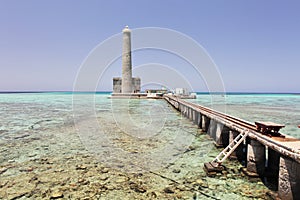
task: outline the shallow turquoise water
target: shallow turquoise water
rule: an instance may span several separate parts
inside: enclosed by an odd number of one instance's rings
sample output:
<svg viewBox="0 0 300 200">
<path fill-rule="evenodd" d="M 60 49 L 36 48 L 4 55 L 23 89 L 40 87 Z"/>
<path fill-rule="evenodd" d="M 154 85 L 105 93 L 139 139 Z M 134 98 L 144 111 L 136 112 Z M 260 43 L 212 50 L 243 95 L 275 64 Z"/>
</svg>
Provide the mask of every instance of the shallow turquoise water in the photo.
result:
<svg viewBox="0 0 300 200">
<path fill-rule="evenodd" d="M 100 161 L 113 164 L 125 163 L 126 169 L 131 170 L 131 164 L 162 171 L 169 177 L 177 178 L 188 177 L 191 172 L 202 175 L 210 186 L 206 191 L 213 196 L 220 196 L 228 199 L 231 195 L 233 199 L 248 198 L 246 194 L 241 194 L 246 185 L 251 192 L 262 193 L 265 188 L 262 183 L 256 188 L 257 182 L 249 182 L 246 177 L 241 177 L 238 171 L 229 177 L 215 178 L 206 177 L 202 169 L 203 163 L 211 161 L 220 151 L 213 146 L 213 142 L 188 120 L 184 118 L 163 100 L 117 100 L 109 99 L 110 93 L 99 93 L 94 96 L 93 94 L 79 93 L 74 97 L 71 93 L 31 93 L 20 94 L 0 94 L 0 112 L 1 116 L 0 133 L 0 151 L 3 156 L 0 160 L 0 164 L 21 163 L 46 156 L 63 157 L 67 155 L 88 150 L 96 155 L 101 156 Z M 239 95 L 215 96 L 200 94 L 196 100 L 190 100 L 206 106 L 211 107 L 252 122 L 256 120 L 265 120 L 288 124 L 284 132 L 291 135 L 298 136 L 299 132 L 298 128 L 293 128 L 298 125 L 299 113 L 299 95 Z M 183 166 L 180 174 L 172 173 L 172 168 L 178 165 Z M 18 172 L 9 170 L 1 176 L 7 176 L 13 178 Z M 233 169 L 240 167 L 236 162 L 227 162 L 226 166 Z M 184 152 L 191 144 L 195 146 L 197 151 Z M 171 173 L 166 171 L 165 166 L 171 167 Z M 177 159 L 177 165 L 168 165 Z M 75 121 L 77 125 L 71 126 Z M 76 106 L 72 105 L 74 100 Z M 238 191 L 232 192 L 235 188 Z"/>
<path fill-rule="evenodd" d="M 73 122 L 73 114 L 72 93 L 26 93 L 4 94 L 0 94 L 0 110 L 1 122 L 0 127 L 1 137 L 8 137 L 12 134 L 16 134 L 28 130 L 34 126 L 55 126 L 67 124 Z M 300 138 L 300 128 L 296 128 L 300 123 L 300 95 L 290 94 L 232 94 L 223 96 L 217 95 L 199 94 L 195 100 L 189 100 L 205 106 L 210 107 L 254 123 L 256 121 L 270 121 L 287 125 L 281 132 L 295 137 Z M 98 111 L 111 109 L 112 102 L 108 97 L 110 93 L 99 93 L 95 95 L 96 109 Z M 85 107 L 84 104 L 88 103 L 83 96 L 81 104 Z M 150 107 L 146 103 L 145 108 Z M 139 106 L 143 106 L 142 102 Z"/>
</svg>

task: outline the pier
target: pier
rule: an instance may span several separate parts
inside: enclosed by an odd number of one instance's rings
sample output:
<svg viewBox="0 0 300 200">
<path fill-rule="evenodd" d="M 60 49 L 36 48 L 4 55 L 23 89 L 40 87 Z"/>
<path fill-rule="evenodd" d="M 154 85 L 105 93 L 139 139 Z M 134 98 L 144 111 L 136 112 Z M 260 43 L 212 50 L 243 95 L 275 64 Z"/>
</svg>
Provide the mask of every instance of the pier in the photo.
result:
<svg viewBox="0 0 300 200">
<path fill-rule="evenodd" d="M 258 128 L 255 124 L 217 111 L 170 95 L 164 95 L 164 99 L 183 115 L 188 118 L 200 128 L 212 137 L 217 147 L 226 147 L 234 141 L 234 139 L 245 133 L 248 134 L 242 138 L 243 142 L 236 144 L 239 146 L 232 152 L 230 152 L 230 158 L 235 158 L 241 161 L 245 159 L 246 167 L 245 173 L 250 176 L 265 177 L 270 177 L 278 179 L 278 197 L 286 200 L 299 199 L 300 195 L 300 140 L 283 134 L 277 134 L 277 129 L 275 130 L 276 135 L 265 134 L 262 130 L 260 132 L 261 124 Z"/>
</svg>

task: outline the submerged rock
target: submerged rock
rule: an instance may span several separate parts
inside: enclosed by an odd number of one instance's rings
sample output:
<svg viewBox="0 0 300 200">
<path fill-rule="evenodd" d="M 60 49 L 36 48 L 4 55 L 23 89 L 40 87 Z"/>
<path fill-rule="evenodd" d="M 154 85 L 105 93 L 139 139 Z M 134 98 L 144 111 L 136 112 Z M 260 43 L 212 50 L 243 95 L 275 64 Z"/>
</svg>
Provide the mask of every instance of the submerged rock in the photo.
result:
<svg viewBox="0 0 300 200">
<path fill-rule="evenodd" d="M 145 187 L 136 183 L 133 183 L 133 181 L 130 185 L 130 189 L 134 190 L 136 192 L 141 193 L 145 193 L 147 191 Z"/>
<path fill-rule="evenodd" d="M 202 187 L 206 188 L 210 187 L 209 186 L 207 182 L 202 180 L 203 179 L 198 179 L 195 181 L 195 185 L 196 184 Z"/>
<path fill-rule="evenodd" d="M 35 169 L 33 167 L 29 167 L 27 168 L 22 168 L 18 170 L 21 172 L 31 172 Z"/>
<path fill-rule="evenodd" d="M 109 172 L 109 168 L 104 168 L 100 171 L 103 173 L 108 173 Z"/>
<path fill-rule="evenodd" d="M 62 192 L 60 191 L 55 191 L 51 194 L 50 199 L 54 199 L 63 198 L 64 196 Z"/>
<path fill-rule="evenodd" d="M 76 168 L 76 170 L 86 170 L 87 168 L 87 166 L 85 165 L 77 165 Z"/>
<path fill-rule="evenodd" d="M 179 169 L 175 169 L 174 168 L 173 173 L 180 173 L 182 171 Z"/>
<path fill-rule="evenodd" d="M 100 180 L 104 181 L 108 179 L 108 176 L 104 174 L 102 175 L 100 175 L 99 178 Z"/>
<path fill-rule="evenodd" d="M 9 169 L 7 167 L 3 167 L 1 168 L 0 169 L 0 174 L 1 174 L 7 171 Z"/>
<path fill-rule="evenodd" d="M 117 178 L 115 182 L 118 183 L 122 183 L 128 180 L 127 177 L 120 177 L 118 178 Z"/>
<path fill-rule="evenodd" d="M 169 187 L 167 187 L 162 190 L 166 193 L 167 193 L 171 194 L 175 192 L 173 188 Z"/>
<path fill-rule="evenodd" d="M 152 191 L 152 192 L 147 193 L 147 197 L 152 198 L 150 199 L 157 198 L 157 196 L 158 196 L 156 192 Z"/>
<path fill-rule="evenodd" d="M 185 191 L 189 189 L 184 185 L 178 185 L 176 188 L 181 191 Z"/>
</svg>

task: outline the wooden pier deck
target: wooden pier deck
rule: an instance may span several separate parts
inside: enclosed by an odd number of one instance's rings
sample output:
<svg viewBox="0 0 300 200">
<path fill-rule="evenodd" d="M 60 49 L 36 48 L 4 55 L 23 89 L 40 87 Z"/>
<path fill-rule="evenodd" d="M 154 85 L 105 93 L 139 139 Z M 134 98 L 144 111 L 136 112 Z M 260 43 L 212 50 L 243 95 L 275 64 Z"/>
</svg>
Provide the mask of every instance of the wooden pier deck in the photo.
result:
<svg viewBox="0 0 300 200">
<path fill-rule="evenodd" d="M 300 194 L 300 140 L 284 134 L 272 135 L 264 134 L 260 132 L 255 124 L 217 111 L 170 95 L 165 95 L 164 99 L 185 116 L 190 119 L 213 138 L 218 146 L 226 146 L 240 133 L 247 131 L 248 133 L 247 138 L 233 154 L 232 157 L 244 157 L 247 162 L 247 171 L 251 174 L 256 174 L 260 176 L 264 176 L 267 174 L 271 174 L 278 178 L 278 193 L 280 198 L 285 199 L 294 199 L 299 198 Z M 266 159 L 267 161 L 267 168 L 266 165 Z"/>
</svg>

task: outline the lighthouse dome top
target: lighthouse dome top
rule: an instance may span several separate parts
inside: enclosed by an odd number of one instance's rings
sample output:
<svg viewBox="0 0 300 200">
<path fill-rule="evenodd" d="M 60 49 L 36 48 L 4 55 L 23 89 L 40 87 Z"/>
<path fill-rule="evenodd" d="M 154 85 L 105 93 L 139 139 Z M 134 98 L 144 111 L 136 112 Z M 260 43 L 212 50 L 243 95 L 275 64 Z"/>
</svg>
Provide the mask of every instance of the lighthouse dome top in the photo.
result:
<svg viewBox="0 0 300 200">
<path fill-rule="evenodd" d="M 124 30 L 123 28 L 123 32 L 130 32 L 130 30 L 128 26 L 125 26 Z"/>
</svg>

